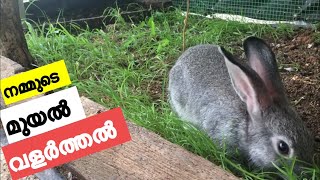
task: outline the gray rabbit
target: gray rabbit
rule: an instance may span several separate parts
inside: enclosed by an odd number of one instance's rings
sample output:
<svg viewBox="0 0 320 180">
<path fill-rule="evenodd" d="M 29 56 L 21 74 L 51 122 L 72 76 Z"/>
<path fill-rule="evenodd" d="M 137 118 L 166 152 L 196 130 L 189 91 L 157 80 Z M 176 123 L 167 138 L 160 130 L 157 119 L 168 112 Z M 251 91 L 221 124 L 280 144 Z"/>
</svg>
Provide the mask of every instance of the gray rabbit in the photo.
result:
<svg viewBox="0 0 320 180">
<path fill-rule="evenodd" d="M 171 106 L 181 119 L 192 123 L 208 133 L 211 138 L 220 145 L 225 144 L 228 150 L 233 150 L 237 148 L 242 155 L 247 158 L 248 163 L 260 168 L 273 168 L 272 162 L 276 163 L 277 157 L 296 157 L 301 160 L 312 163 L 313 153 L 313 138 L 300 118 L 289 102 L 285 94 L 284 88 L 280 78 L 274 53 L 268 45 L 261 39 L 254 37 L 250 37 L 245 40 L 243 44 L 246 56 L 249 62 L 248 64 L 241 63 L 237 60 L 226 50 L 222 47 L 214 45 L 198 45 L 190 48 L 183 53 L 171 70 L 169 76 L 169 87 L 168 87 Z"/>
</svg>

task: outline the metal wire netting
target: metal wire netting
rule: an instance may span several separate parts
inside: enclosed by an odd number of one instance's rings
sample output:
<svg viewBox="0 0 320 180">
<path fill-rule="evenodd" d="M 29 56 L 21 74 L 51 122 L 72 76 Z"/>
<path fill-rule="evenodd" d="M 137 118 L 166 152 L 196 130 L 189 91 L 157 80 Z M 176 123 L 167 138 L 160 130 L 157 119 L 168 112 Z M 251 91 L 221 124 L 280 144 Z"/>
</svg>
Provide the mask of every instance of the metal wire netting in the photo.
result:
<svg viewBox="0 0 320 180">
<path fill-rule="evenodd" d="M 256 19 L 264 20 L 283 21 L 304 21 L 312 23 L 320 22 L 320 0 L 257 0 L 253 1 L 245 0 L 190 0 L 190 12 L 198 13 L 205 15 L 217 13 L 222 13 L 235 15 L 239 15 Z M 173 0 L 173 5 L 180 7 L 184 10 L 186 10 L 187 0 Z"/>
</svg>

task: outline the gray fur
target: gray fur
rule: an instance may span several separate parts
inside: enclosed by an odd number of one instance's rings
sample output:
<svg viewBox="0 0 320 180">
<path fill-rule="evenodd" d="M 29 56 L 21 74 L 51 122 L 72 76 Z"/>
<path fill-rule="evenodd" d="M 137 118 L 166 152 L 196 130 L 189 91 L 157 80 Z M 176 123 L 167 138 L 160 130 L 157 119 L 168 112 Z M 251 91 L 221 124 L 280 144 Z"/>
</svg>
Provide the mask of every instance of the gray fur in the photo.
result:
<svg viewBox="0 0 320 180">
<path fill-rule="evenodd" d="M 267 168 L 271 168 L 273 163 L 280 156 L 277 147 L 278 140 L 284 140 L 290 147 L 290 152 L 300 159 L 311 163 L 313 152 L 313 141 L 312 137 L 294 109 L 290 105 L 285 95 L 281 81 L 276 82 L 271 79 L 280 80 L 274 55 L 269 47 L 261 40 L 257 38 L 251 37 L 246 40 L 244 44 L 247 57 L 249 57 L 250 65 L 242 64 L 234 60 L 229 53 L 217 45 L 197 45 L 186 50 L 179 58 L 171 70 L 169 76 L 169 92 L 170 102 L 175 112 L 184 120 L 192 123 L 206 132 L 214 141 L 221 145 L 224 143 L 227 145 L 227 150 L 238 148 L 244 157 L 248 158 L 249 162 L 258 167 Z M 248 78 L 254 93 L 252 95 L 254 103 L 248 103 L 249 97 L 244 94 L 237 86 L 238 80 L 231 75 L 233 73 L 240 73 L 240 70 L 243 75 Z M 253 65 L 257 59 L 252 60 L 252 57 L 259 57 L 257 62 L 265 66 L 266 72 L 256 72 L 258 68 Z M 267 78 L 271 78 L 270 82 Z"/>
</svg>

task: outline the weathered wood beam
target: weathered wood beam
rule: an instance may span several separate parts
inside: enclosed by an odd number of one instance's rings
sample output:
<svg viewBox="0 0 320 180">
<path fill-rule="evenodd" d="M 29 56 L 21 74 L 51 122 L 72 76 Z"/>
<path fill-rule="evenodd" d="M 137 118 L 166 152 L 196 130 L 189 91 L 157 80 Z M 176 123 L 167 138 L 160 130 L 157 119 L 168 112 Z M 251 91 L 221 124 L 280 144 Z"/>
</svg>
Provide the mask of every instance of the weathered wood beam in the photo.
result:
<svg viewBox="0 0 320 180">
<path fill-rule="evenodd" d="M 150 131 L 138 126 L 131 122 L 127 121 L 132 140 L 123 144 L 82 158 L 64 165 L 59 170 L 66 178 L 71 170 L 73 179 L 93 179 L 97 180 L 114 179 L 220 179 L 238 179 L 233 175 L 216 165 L 201 157 L 191 153 L 179 146 L 169 142 L 158 135 Z M 0 55 L 1 69 L 1 78 L 8 77 L 24 70 L 20 65 Z M 93 115 L 100 112 L 108 109 L 84 97 L 80 97 L 87 116 Z M 1 178 L 10 179 L 9 172 L 2 153 L 1 151 Z M 51 179 L 56 176 L 54 170 L 52 169 L 36 174 L 41 179 Z M 34 176 L 29 176 L 28 179 L 38 179 Z M 1 96 L 1 106 L 5 107 Z M 8 143 L 0 141 L 2 146 Z M 4 133 L 2 133 L 2 137 L 5 141 Z M 3 131 L 0 124 L 0 130 Z"/>
<path fill-rule="evenodd" d="M 97 180 L 112 179 L 220 179 L 237 179 L 235 176 L 229 173 L 205 159 L 190 152 L 164 139 L 158 135 L 150 131 L 136 125 L 129 121 L 127 122 L 132 139 L 131 141 L 123 144 L 88 156 L 69 163 L 65 167 L 84 179 L 93 179 Z M 82 96 L 81 98 L 87 117 L 102 111 L 108 110 L 106 108 Z"/>
</svg>

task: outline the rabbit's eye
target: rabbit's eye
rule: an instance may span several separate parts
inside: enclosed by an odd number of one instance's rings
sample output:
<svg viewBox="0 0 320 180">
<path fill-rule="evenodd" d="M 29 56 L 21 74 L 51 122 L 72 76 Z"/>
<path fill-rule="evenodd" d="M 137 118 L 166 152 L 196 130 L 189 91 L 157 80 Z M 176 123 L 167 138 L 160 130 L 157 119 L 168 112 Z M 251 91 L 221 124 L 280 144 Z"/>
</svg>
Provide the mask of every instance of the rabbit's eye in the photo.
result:
<svg viewBox="0 0 320 180">
<path fill-rule="evenodd" d="M 278 144 L 278 149 L 280 153 L 284 155 L 288 155 L 289 153 L 289 148 L 288 144 L 281 140 L 280 140 Z"/>
</svg>

